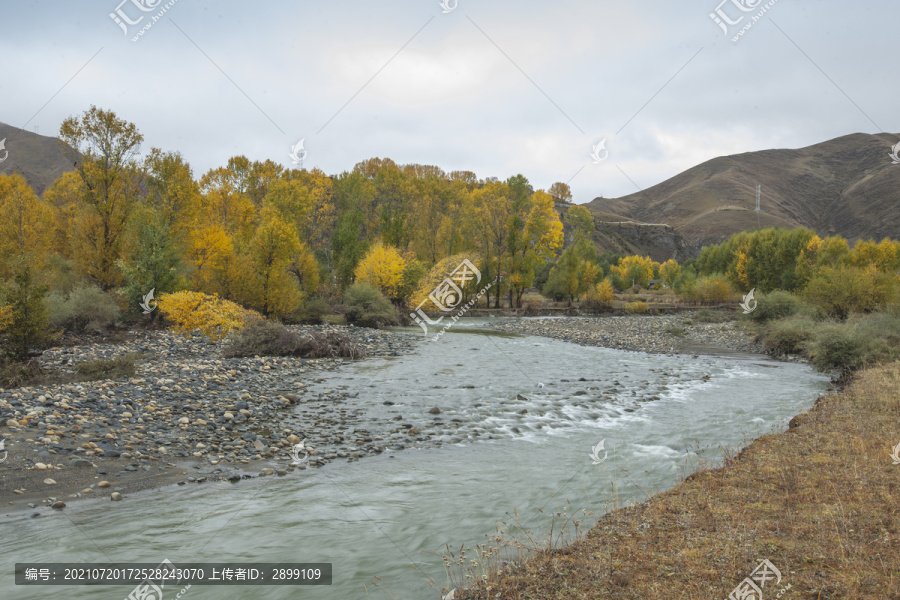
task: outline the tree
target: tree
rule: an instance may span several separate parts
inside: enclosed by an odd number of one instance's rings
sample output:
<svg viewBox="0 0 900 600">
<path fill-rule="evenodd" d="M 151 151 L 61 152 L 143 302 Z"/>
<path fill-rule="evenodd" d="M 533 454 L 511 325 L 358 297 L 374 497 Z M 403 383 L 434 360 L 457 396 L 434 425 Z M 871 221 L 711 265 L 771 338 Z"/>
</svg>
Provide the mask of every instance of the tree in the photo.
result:
<svg viewBox="0 0 900 600">
<path fill-rule="evenodd" d="M 11 308 L 12 321 L 3 331 L 7 342 L 6 352 L 17 361 L 27 359 L 31 348 L 44 346 L 52 338 L 49 329 L 49 315 L 44 299 L 49 290 L 48 286 L 44 283 L 34 263 L 24 256 L 19 256 L 12 259 L 10 267 L 11 276 L 2 289 L 5 304 Z"/>
<path fill-rule="evenodd" d="M 897 281 L 896 276 L 878 271 L 874 264 L 864 268 L 851 266 L 839 267 L 821 267 L 810 280 L 803 293 L 804 299 L 831 317 L 843 320 L 852 312 L 868 312 L 897 299 Z"/>
<path fill-rule="evenodd" d="M 182 285 L 181 273 L 183 266 L 181 249 L 177 243 L 167 219 L 154 210 L 146 209 L 137 213 L 132 221 L 125 259 L 119 261 L 118 266 L 124 277 L 126 285 L 122 291 L 132 312 L 136 311 L 144 296 L 153 289 L 156 297 L 163 293 L 175 291 Z"/>
<path fill-rule="evenodd" d="M 261 222 L 250 243 L 249 251 L 257 278 L 258 296 L 256 307 L 266 316 L 277 315 L 282 316 L 297 310 L 302 299 L 296 284 L 289 275 L 288 269 L 293 259 L 300 249 L 300 242 L 296 232 L 285 223 L 274 211 L 264 211 Z"/>
<path fill-rule="evenodd" d="M 525 290 L 532 286 L 535 278 L 535 270 L 543 264 L 554 257 L 563 244 L 563 227 L 549 194 L 542 191 L 537 191 L 518 202 L 514 200 L 509 241 L 510 258 L 509 281 L 510 305 L 512 307 L 514 295 L 516 306 L 521 307 L 521 300 Z M 516 176 L 521 178 L 527 186 L 527 181 L 521 176 Z M 515 180 L 510 178 L 508 185 Z M 522 219 L 522 213 L 526 213 Z"/>
<path fill-rule="evenodd" d="M 504 259 L 507 253 L 507 239 L 510 234 L 509 220 L 513 209 L 508 186 L 504 183 L 490 182 L 474 192 L 474 202 L 478 228 L 482 232 L 481 243 L 481 249 L 486 261 L 486 270 L 494 280 L 494 284 L 488 292 L 488 304 L 490 304 L 490 292 L 494 291 L 495 303 L 494 308 L 500 308 L 501 280 L 502 274 L 506 265 Z"/>
<path fill-rule="evenodd" d="M 70 260 L 74 258 L 75 228 L 76 215 L 86 193 L 85 184 L 77 172 L 71 171 L 63 174 L 51 184 L 44 193 L 44 199 L 53 211 L 54 215 L 52 231 L 52 248 L 54 252 Z"/>
<path fill-rule="evenodd" d="M 406 266 L 406 262 L 395 248 L 379 242 L 374 245 L 356 267 L 355 274 L 356 281 L 370 284 L 376 287 L 386 296 L 396 301 L 400 300 L 403 287 L 403 274 Z"/>
<path fill-rule="evenodd" d="M 589 289 L 585 296 L 585 305 L 589 307 L 597 309 L 604 308 L 611 308 L 614 300 L 614 288 L 609 279 L 604 279 Z"/>
<path fill-rule="evenodd" d="M 557 299 L 566 299 L 570 307 L 575 299 L 582 296 L 585 292 L 595 285 L 603 275 L 602 269 L 597 265 L 579 257 L 576 246 L 571 246 L 564 250 L 550 272 L 548 280 L 543 290 L 544 294 Z"/>
<path fill-rule="evenodd" d="M 612 267 L 611 271 L 626 281 L 629 285 L 635 285 L 641 287 L 646 287 L 649 282 L 653 277 L 655 263 L 648 257 L 643 257 L 634 255 L 623 258 L 619 261 L 618 265 Z"/>
<path fill-rule="evenodd" d="M 53 213 L 47 203 L 37 197 L 20 174 L 0 175 L 0 276 L 10 276 L 8 268 L 13 257 L 29 255 L 29 260 L 42 262 L 50 254 L 52 229 Z"/>
<path fill-rule="evenodd" d="M 571 241 L 577 241 L 583 239 L 591 239 L 594 229 L 594 224 L 593 217 L 588 209 L 579 205 L 572 205 L 567 209 L 564 220 L 566 225 L 571 229 Z"/>
<path fill-rule="evenodd" d="M 659 265 L 659 276 L 669 288 L 673 288 L 676 280 L 681 273 L 681 267 L 674 259 L 670 259 Z"/>
<path fill-rule="evenodd" d="M 570 186 L 566 183 L 556 182 L 551 185 L 548 191 L 551 196 L 558 201 L 570 203 L 573 197 Z"/>
<path fill-rule="evenodd" d="M 75 261 L 80 270 L 106 290 L 121 282 L 121 274 L 116 266 L 129 217 L 140 200 L 140 183 L 143 178 L 143 168 L 135 161 L 143 138 L 134 124 L 119 119 L 114 112 L 92 107 L 79 118 L 70 117 L 61 124 L 59 138 L 70 155 L 84 184 L 82 202 L 75 219 L 74 236 Z"/>
</svg>

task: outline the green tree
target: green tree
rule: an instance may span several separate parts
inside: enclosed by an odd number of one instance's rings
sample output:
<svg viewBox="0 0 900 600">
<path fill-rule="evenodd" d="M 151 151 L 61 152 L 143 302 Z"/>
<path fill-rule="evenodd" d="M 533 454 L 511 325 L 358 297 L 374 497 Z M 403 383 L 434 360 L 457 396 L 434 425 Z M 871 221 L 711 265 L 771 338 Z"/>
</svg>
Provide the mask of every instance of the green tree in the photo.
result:
<svg viewBox="0 0 900 600">
<path fill-rule="evenodd" d="M 163 293 L 176 291 L 184 284 L 182 276 L 183 265 L 182 249 L 178 244 L 168 220 L 153 209 L 146 209 L 137 213 L 131 224 L 130 238 L 125 258 L 118 261 L 118 267 L 124 276 L 125 284 L 122 293 L 126 299 L 129 312 L 136 313 L 144 296 L 153 289 L 156 298 Z"/>
<path fill-rule="evenodd" d="M 11 308 L 12 322 L 4 330 L 6 353 L 16 360 L 24 360 L 28 358 L 30 349 L 44 347 L 52 338 L 49 330 L 49 312 L 44 300 L 49 290 L 41 275 L 36 269 L 33 262 L 26 256 L 13 258 L 11 266 L 12 276 L 3 287 L 4 303 Z"/>
</svg>

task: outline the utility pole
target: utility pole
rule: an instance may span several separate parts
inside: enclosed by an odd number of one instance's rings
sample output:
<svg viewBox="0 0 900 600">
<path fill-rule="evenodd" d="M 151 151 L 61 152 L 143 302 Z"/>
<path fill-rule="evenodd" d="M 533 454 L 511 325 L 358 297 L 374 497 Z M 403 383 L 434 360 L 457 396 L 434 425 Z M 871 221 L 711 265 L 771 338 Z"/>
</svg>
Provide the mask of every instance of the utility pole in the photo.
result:
<svg viewBox="0 0 900 600">
<path fill-rule="evenodd" d="M 757 184 L 756 199 L 756 206 L 755 210 L 757 214 L 758 222 L 758 229 L 760 226 L 760 215 L 759 217 L 760 209 L 760 202 L 761 186 Z"/>
</svg>

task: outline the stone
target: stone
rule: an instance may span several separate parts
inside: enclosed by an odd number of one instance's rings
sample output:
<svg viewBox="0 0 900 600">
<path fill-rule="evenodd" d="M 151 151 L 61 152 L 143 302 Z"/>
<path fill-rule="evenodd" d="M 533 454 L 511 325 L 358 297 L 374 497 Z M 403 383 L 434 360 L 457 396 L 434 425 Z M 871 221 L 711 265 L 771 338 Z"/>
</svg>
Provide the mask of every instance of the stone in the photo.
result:
<svg viewBox="0 0 900 600">
<path fill-rule="evenodd" d="M 436 414 L 441 414 L 441 412 L 440 408 L 436 407 L 432 407 L 428 412 L 431 414 L 438 415 Z"/>
<path fill-rule="evenodd" d="M 110 487 L 111 485 L 112 484 L 108 481 L 104 480 L 105 481 L 100 481 L 97 485 L 97 487 L 104 488 Z"/>
<path fill-rule="evenodd" d="M 113 501 L 120 501 L 124 498 L 120 492 L 114 492 L 110 495 L 110 499 Z"/>
<path fill-rule="evenodd" d="M 74 458 L 69 461 L 68 464 L 69 467 L 92 467 L 93 465 L 89 460 L 81 458 Z"/>
<path fill-rule="evenodd" d="M 43 480 L 43 483 L 47 485 L 54 485 L 57 483 L 54 479 L 50 478 L 48 478 Z"/>
<path fill-rule="evenodd" d="M 66 507 L 66 506 L 65 502 L 58 500 L 51 504 L 51 508 L 56 509 L 62 509 Z"/>
</svg>

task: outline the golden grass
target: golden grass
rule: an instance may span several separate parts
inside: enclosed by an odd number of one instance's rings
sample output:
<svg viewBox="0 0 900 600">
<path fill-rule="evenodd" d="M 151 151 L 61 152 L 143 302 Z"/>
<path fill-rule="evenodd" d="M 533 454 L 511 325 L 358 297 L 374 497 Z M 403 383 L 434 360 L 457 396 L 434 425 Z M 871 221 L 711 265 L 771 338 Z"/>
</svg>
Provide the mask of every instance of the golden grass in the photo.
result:
<svg viewBox="0 0 900 600">
<path fill-rule="evenodd" d="M 456 600 L 607 599 L 722 600 L 766 558 L 783 573 L 781 584 L 763 590 L 767 600 L 789 585 L 782 598 L 900 600 L 900 465 L 894 465 L 889 453 L 900 440 L 900 362 L 869 369 L 858 374 L 844 392 L 822 396 L 811 411 L 793 419 L 789 431 L 759 438 L 735 457 L 727 457 L 723 467 L 693 474 L 673 490 L 653 497 L 650 501 L 606 514 L 585 538 L 558 549 L 542 551 L 504 571 L 493 570 L 486 578 L 475 577 L 473 588 L 456 591 Z"/>
</svg>

